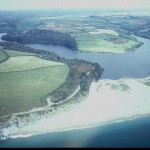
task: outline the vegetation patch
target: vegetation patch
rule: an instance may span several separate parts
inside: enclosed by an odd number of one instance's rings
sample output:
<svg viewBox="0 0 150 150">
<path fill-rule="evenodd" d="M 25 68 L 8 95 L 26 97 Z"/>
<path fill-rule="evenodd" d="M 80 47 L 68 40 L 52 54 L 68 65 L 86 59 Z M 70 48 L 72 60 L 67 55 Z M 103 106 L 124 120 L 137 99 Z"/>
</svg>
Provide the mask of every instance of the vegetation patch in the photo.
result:
<svg viewBox="0 0 150 150">
<path fill-rule="evenodd" d="M 91 64 L 86 64 L 82 62 L 78 63 L 80 62 L 76 62 L 69 64 L 70 71 L 65 83 L 61 85 L 58 89 L 49 94 L 49 95 L 51 99 L 54 103 L 60 102 L 64 100 L 72 94 L 79 85 L 82 86 L 80 82 L 81 82 L 81 78 L 82 74 L 85 74 L 91 71 L 92 71 L 93 65 Z M 88 87 L 89 85 L 89 83 L 85 85 Z M 88 80 L 85 82 L 89 82 Z M 88 91 L 83 91 L 86 92 Z M 81 93 L 81 90 L 80 91 Z"/>
<path fill-rule="evenodd" d="M 45 44 L 60 45 L 69 48 L 73 50 L 77 50 L 78 48 L 75 39 L 70 36 L 70 34 L 52 30 L 48 30 L 34 29 L 36 30 L 31 30 L 24 32 L 19 32 L 9 33 L 5 35 L 2 36 L 2 40 L 10 41 L 12 42 L 16 42 L 24 44 L 32 44 L 34 43 Z"/>
<path fill-rule="evenodd" d="M 50 67 L 32 70 L 15 72 L 1 73 L 0 74 L 0 116 L 1 116 L 18 112 L 27 111 L 33 108 L 43 106 L 46 104 L 43 102 L 43 98 L 49 93 L 55 90 L 61 85 L 64 83 L 68 75 L 69 71 L 69 69 L 67 65 L 59 65 L 61 66 Z"/>
<path fill-rule="evenodd" d="M 53 67 L 51 66 L 65 65 L 62 63 L 51 61 L 45 60 L 37 57 L 35 56 L 20 56 L 18 57 L 11 57 L 6 61 L 0 64 L 0 72 L 6 72 L 19 71 L 28 70 L 35 69 L 39 68 L 37 69 L 44 67 L 51 67 L 49 66 Z"/>
<path fill-rule="evenodd" d="M 133 49 L 138 45 L 141 44 L 138 41 L 130 39 L 128 39 L 121 37 L 116 36 L 107 34 L 98 34 L 94 35 L 89 35 L 83 36 L 76 38 L 78 45 L 80 51 L 87 52 L 108 52 L 119 53 L 123 53 L 128 50 Z"/>
<path fill-rule="evenodd" d="M 97 31 L 91 32 L 88 33 L 93 34 L 110 34 L 114 35 L 119 36 L 119 33 L 115 32 L 117 31 L 106 29 L 97 29 Z"/>
<path fill-rule="evenodd" d="M 30 56 L 35 55 L 37 54 L 31 53 L 23 52 L 12 50 L 5 50 L 5 51 L 10 57 L 19 56 Z"/>
</svg>

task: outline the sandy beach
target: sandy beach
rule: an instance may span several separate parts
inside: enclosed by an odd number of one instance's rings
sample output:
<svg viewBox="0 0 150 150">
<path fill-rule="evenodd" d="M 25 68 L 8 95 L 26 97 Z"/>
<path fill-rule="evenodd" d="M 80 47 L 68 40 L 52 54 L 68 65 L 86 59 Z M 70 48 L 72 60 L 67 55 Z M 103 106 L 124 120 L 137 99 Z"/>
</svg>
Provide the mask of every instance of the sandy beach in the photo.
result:
<svg viewBox="0 0 150 150">
<path fill-rule="evenodd" d="M 150 88 L 149 84 L 150 80 L 150 77 L 146 77 L 148 78 L 138 79 L 125 78 L 118 80 L 101 80 L 98 82 L 93 82 L 90 88 L 89 96 L 85 100 L 80 103 L 75 104 L 69 108 L 69 107 L 59 109 L 54 115 L 44 118 L 22 128 L 12 127 L 5 130 L 9 131 L 10 137 L 13 138 L 24 137 L 33 135 L 59 131 L 70 130 L 77 128 L 83 128 L 101 125 L 111 122 L 122 121 L 128 119 L 132 119 L 137 116 L 146 115 L 150 114 Z"/>
</svg>

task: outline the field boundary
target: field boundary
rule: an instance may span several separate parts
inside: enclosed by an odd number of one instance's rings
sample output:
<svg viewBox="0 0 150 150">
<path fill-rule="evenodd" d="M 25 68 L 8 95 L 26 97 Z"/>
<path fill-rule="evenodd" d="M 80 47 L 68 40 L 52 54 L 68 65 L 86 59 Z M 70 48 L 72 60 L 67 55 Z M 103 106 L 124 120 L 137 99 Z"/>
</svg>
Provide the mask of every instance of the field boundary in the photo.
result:
<svg viewBox="0 0 150 150">
<path fill-rule="evenodd" d="M 1 75 L 1 73 L 5 73 L 18 72 L 24 72 L 29 71 L 42 69 L 47 68 L 56 67 L 60 66 L 64 66 L 66 64 L 62 65 L 57 65 L 44 67 L 37 68 L 26 70 L 14 71 L 4 72 L 0 72 Z"/>
<path fill-rule="evenodd" d="M 26 56 L 36 56 L 38 54 L 33 53 L 25 52 L 14 50 L 4 49 L 6 50 L 2 50 L 7 53 L 9 57 L 15 57 Z M 12 52 L 12 51 L 17 53 L 17 52 L 21 53 L 19 52 L 24 53 L 29 53 L 29 55 L 26 55 L 24 54 L 25 55 L 21 54 L 13 56 L 10 56 L 11 54 L 10 55 L 8 51 Z M 30 54 L 31 54 L 32 55 L 30 55 Z"/>
</svg>

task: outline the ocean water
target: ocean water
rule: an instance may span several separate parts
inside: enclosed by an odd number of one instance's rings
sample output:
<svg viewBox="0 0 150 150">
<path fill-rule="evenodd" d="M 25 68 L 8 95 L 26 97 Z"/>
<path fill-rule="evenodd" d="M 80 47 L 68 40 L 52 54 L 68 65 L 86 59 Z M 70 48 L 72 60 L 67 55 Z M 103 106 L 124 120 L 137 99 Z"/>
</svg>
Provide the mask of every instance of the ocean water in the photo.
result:
<svg viewBox="0 0 150 150">
<path fill-rule="evenodd" d="M 148 117 L 141 117 L 133 120 L 129 120 L 121 122 L 118 122 L 100 126 L 89 128 L 81 129 L 77 129 L 69 131 L 58 132 L 32 136 L 30 137 L 25 138 L 9 139 L 1 143 L 0 142 L 0 147 L 3 148 L 7 148 L 11 147 L 15 148 L 22 147 L 20 148 L 27 147 L 79 147 L 124 147 L 128 148 L 133 147 L 137 148 L 150 147 L 150 117 L 146 116 Z"/>
</svg>

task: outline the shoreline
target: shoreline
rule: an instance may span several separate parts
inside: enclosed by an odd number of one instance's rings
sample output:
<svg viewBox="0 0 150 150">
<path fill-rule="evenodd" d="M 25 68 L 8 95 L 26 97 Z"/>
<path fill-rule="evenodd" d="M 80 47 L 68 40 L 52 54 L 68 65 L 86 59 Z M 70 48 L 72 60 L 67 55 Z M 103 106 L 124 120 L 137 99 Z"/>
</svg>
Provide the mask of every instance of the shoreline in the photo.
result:
<svg viewBox="0 0 150 150">
<path fill-rule="evenodd" d="M 89 94 L 86 99 L 75 104 L 71 105 L 67 105 L 67 107 L 63 106 L 57 109 L 55 114 L 51 116 L 45 116 L 41 119 L 37 121 L 32 121 L 27 125 L 21 128 L 14 126 L 5 129 L 8 134 L 8 138 L 12 138 L 27 137 L 40 134 L 44 134 L 54 132 L 58 132 L 71 130 L 87 128 L 92 127 L 105 125 L 129 120 L 133 120 L 140 117 L 150 116 L 150 111 L 149 107 L 150 103 L 150 97 L 149 93 L 150 87 L 144 83 L 150 81 L 148 76 L 148 78 L 139 79 L 139 78 L 134 79 L 130 78 L 121 79 L 117 80 L 111 80 L 105 79 L 97 82 L 93 82 L 91 85 Z"/>
<path fill-rule="evenodd" d="M 53 133 L 60 132 L 65 132 L 75 130 L 79 130 L 91 128 L 97 127 L 101 127 L 106 125 L 117 124 L 115 123 L 120 123 L 128 121 L 132 121 L 140 118 L 150 117 L 150 113 L 148 114 L 144 114 L 136 116 L 134 116 L 124 119 L 120 119 L 113 121 L 108 122 L 96 125 L 92 125 L 83 127 L 74 127 L 66 129 L 60 129 L 52 131 L 45 132 L 41 133 L 35 133 L 24 135 L 19 134 L 21 135 L 13 135 L 8 138 L 12 139 L 23 138 L 28 138 L 28 137 L 40 135 Z"/>
</svg>

